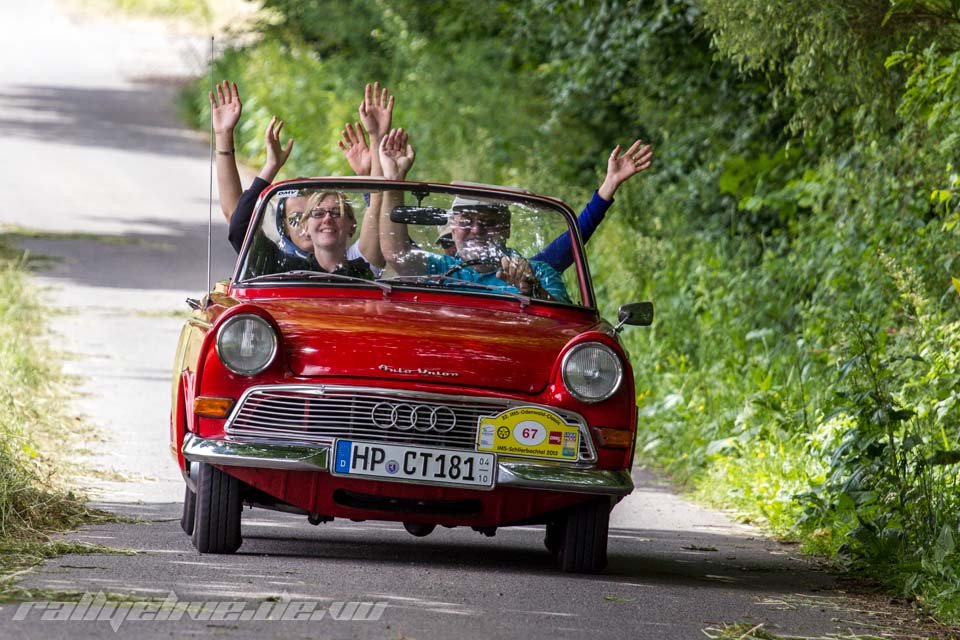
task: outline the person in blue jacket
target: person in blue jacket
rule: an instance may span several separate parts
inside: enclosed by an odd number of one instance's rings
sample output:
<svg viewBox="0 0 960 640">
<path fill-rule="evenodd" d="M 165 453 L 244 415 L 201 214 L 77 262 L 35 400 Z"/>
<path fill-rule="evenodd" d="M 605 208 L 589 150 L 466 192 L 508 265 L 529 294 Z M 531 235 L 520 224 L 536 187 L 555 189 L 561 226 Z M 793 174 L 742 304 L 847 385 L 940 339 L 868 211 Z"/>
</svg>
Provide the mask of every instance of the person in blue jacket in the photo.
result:
<svg viewBox="0 0 960 640">
<path fill-rule="evenodd" d="M 603 220 L 608 209 L 613 204 L 615 193 L 628 179 L 650 167 L 652 163 L 653 153 L 650 145 L 637 140 L 622 154 L 621 146 L 617 145 L 608 157 L 606 175 L 602 183 L 578 217 L 578 228 L 585 245 Z M 568 231 L 554 240 L 543 250 L 531 259 L 546 263 L 559 273 L 568 268 L 574 262 L 570 235 Z"/>
</svg>

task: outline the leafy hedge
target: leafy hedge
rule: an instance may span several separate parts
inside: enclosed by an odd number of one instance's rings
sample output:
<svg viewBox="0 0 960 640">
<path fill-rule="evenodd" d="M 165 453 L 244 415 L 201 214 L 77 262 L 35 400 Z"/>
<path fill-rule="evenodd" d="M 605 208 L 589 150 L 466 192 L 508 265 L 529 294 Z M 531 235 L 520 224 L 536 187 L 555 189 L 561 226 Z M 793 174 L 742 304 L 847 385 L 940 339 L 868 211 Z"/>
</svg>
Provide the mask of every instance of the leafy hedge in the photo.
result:
<svg viewBox="0 0 960 640">
<path fill-rule="evenodd" d="M 960 619 L 958 466 L 958 299 L 951 278 L 957 276 L 958 172 L 955 163 L 960 136 L 960 0 L 640 0 L 433 2 L 362 0 L 345 8 L 333 1 L 269 0 L 260 40 L 217 61 L 214 76 L 237 79 L 246 98 L 241 150 L 256 162 L 261 152 L 260 129 L 274 112 L 286 117 L 297 144 L 289 175 L 346 172 L 336 147 L 337 128 L 354 114 L 363 83 L 378 78 L 398 93 L 397 122 L 411 130 L 418 150 L 417 176 L 522 185 L 578 203 L 590 195 L 609 149 L 639 136 L 655 142 L 657 167 L 627 186 L 588 251 L 605 312 L 612 315 L 619 302 L 654 299 L 660 320 L 650 329 L 625 334 L 637 376 L 642 456 L 714 499 L 871 573 L 955 619 Z M 206 112 L 205 90 L 197 85 L 187 96 L 198 124 Z"/>
</svg>

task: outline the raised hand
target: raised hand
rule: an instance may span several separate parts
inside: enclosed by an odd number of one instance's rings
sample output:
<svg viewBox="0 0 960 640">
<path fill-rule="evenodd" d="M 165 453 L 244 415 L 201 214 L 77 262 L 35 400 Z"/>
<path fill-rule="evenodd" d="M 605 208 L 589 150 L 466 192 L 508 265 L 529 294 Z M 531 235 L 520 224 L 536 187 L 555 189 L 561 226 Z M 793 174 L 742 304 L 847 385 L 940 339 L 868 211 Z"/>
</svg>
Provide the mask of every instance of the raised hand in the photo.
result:
<svg viewBox="0 0 960 640">
<path fill-rule="evenodd" d="M 240 118 L 242 110 L 242 104 L 240 100 L 236 84 L 225 80 L 216 86 L 216 95 L 212 91 L 208 94 L 210 103 L 212 124 L 215 133 L 232 133 Z"/>
<path fill-rule="evenodd" d="M 382 139 L 379 146 L 379 156 L 385 178 L 392 180 L 404 180 L 407 173 L 412 166 L 415 159 L 415 152 L 412 146 L 408 142 L 408 134 L 401 128 L 390 130 L 387 136 Z"/>
<path fill-rule="evenodd" d="M 278 121 L 277 117 L 273 116 L 267 126 L 265 132 L 265 141 L 267 160 L 259 176 L 271 183 L 278 172 L 288 159 L 294 144 L 294 139 L 289 139 L 285 147 L 281 143 L 280 136 L 284 123 L 283 119 Z"/>
<path fill-rule="evenodd" d="M 621 146 L 617 145 L 608 158 L 606 176 L 602 185 L 598 192 L 600 196 L 606 200 L 612 200 L 616 191 L 626 180 L 650 167 L 652 163 L 653 152 L 649 144 L 644 145 L 641 140 L 636 140 L 625 153 L 620 154 Z"/>
<path fill-rule="evenodd" d="M 390 95 L 386 88 L 381 88 L 379 80 L 371 86 L 368 82 L 365 88 L 364 98 L 359 107 L 360 120 L 366 130 L 369 134 L 374 145 L 378 144 L 388 134 L 390 130 L 394 105 L 394 96 Z"/>
<path fill-rule="evenodd" d="M 220 206 L 225 219 L 229 222 L 241 196 L 242 188 L 235 157 L 234 130 L 240 118 L 242 106 L 236 84 L 225 80 L 215 87 L 216 92 L 209 92 L 212 125 L 215 133 L 216 165 L 217 178 Z"/>
<path fill-rule="evenodd" d="M 367 143 L 362 126 L 358 123 L 354 124 L 346 123 L 342 133 L 342 138 L 338 143 L 354 173 L 359 176 L 366 176 L 371 175 L 371 167 L 372 157 L 370 148 Z"/>
</svg>

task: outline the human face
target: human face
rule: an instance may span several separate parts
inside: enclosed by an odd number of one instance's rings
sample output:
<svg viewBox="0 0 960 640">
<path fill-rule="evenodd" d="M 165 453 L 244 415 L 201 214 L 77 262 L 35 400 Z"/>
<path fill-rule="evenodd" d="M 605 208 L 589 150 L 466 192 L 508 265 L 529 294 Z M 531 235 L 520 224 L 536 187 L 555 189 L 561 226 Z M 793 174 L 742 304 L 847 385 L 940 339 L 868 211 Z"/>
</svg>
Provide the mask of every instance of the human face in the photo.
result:
<svg viewBox="0 0 960 640">
<path fill-rule="evenodd" d="M 337 197 L 333 195 L 328 195 L 314 205 L 313 210 L 305 212 L 306 228 L 314 250 L 345 254 L 348 243 L 356 227 L 355 221 L 347 215 L 346 211 L 341 209 L 340 203 Z"/>
<path fill-rule="evenodd" d="M 459 257 L 465 261 L 478 260 L 499 260 L 503 253 L 510 228 L 509 217 L 500 211 L 479 209 L 456 211 L 450 218 L 451 232 Z M 478 271 L 490 270 L 497 267 L 480 265 Z"/>
<path fill-rule="evenodd" d="M 304 215 L 308 197 L 289 197 L 285 203 L 285 226 L 289 237 L 300 250 L 311 252 L 313 248 L 313 244 L 306 228 L 306 219 Z"/>
</svg>

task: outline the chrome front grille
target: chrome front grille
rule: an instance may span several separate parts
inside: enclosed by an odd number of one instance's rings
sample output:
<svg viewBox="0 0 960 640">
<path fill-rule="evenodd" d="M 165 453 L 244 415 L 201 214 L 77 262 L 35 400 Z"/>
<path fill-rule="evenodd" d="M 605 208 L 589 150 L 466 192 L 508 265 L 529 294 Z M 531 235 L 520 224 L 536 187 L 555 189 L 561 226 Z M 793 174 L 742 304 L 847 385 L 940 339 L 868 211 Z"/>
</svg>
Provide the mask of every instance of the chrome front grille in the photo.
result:
<svg viewBox="0 0 960 640">
<path fill-rule="evenodd" d="M 337 438 L 448 448 L 474 450 L 478 425 L 481 418 L 496 415 L 510 408 L 528 404 L 517 401 L 437 394 L 417 394 L 389 389 L 317 385 L 276 385 L 251 388 L 245 393 L 229 418 L 225 430 L 228 436 L 236 439 L 328 444 Z M 575 413 L 544 406 L 558 414 L 569 424 L 580 427 L 580 462 L 588 462 L 597 459 L 583 418 Z"/>
</svg>

